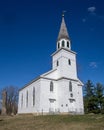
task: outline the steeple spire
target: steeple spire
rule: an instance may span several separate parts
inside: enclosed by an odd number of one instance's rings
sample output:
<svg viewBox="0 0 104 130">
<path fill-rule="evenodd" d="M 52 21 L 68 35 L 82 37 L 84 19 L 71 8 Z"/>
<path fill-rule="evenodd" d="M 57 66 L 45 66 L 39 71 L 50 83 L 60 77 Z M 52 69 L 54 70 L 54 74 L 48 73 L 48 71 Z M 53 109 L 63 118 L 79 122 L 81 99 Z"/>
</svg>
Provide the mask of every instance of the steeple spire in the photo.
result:
<svg viewBox="0 0 104 130">
<path fill-rule="evenodd" d="M 65 11 L 63 11 L 62 16 L 62 20 L 60 29 L 58 37 L 57 41 L 58 40 L 59 40 L 63 38 L 70 40 L 67 29 L 64 18 L 64 15 Z"/>
<path fill-rule="evenodd" d="M 57 41 L 57 50 L 61 49 L 59 48 L 71 49 L 71 42 L 70 38 L 68 34 L 67 28 L 65 23 L 64 16 L 65 11 L 63 11 L 62 16 L 62 20 L 60 29 Z"/>
</svg>

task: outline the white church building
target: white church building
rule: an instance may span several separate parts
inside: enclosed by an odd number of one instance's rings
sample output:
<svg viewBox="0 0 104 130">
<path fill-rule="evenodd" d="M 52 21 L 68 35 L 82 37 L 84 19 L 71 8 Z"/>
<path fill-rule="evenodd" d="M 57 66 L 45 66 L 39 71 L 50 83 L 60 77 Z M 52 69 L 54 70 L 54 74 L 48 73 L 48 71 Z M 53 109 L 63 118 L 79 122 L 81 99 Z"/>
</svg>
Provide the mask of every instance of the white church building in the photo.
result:
<svg viewBox="0 0 104 130">
<path fill-rule="evenodd" d="M 82 91 L 83 83 L 78 79 L 77 75 L 76 56 L 76 52 L 72 51 L 71 48 L 71 42 L 67 29 L 64 18 L 64 15 L 63 15 L 60 29 L 57 41 L 56 48 L 57 48 L 55 52 L 52 55 L 52 70 L 49 71 L 41 75 L 37 78 L 30 82 L 21 89 L 20 89 L 19 93 L 18 110 L 18 114 L 24 114 L 33 113 L 38 115 L 39 114 L 67 114 L 69 113 L 82 114 L 84 113 L 83 100 L 83 95 Z"/>
</svg>

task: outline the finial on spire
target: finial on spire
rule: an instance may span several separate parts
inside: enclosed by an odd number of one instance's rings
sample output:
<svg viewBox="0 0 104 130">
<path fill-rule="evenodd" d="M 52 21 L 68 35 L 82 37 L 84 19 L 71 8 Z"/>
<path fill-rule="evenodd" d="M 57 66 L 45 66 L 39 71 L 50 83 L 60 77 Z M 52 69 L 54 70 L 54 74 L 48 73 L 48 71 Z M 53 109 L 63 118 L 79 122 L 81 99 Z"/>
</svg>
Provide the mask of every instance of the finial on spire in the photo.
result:
<svg viewBox="0 0 104 130">
<path fill-rule="evenodd" d="M 64 9 L 62 12 L 62 17 L 64 17 L 64 15 L 66 12 Z"/>
</svg>

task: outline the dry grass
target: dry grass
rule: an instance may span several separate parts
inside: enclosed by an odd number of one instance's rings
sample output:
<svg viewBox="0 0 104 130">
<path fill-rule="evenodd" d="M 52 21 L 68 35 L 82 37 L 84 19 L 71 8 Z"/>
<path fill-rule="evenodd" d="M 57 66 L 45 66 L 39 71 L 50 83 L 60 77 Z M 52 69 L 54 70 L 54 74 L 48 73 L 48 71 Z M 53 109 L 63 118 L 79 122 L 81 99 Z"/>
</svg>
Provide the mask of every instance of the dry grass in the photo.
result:
<svg viewBox="0 0 104 130">
<path fill-rule="evenodd" d="M 0 130 L 104 130 L 104 115 L 85 115 L 79 116 L 65 115 L 58 115 L 42 116 L 25 115 L 18 115 L 16 116 L 11 117 L 9 116 L 0 116 Z"/>
</svg>

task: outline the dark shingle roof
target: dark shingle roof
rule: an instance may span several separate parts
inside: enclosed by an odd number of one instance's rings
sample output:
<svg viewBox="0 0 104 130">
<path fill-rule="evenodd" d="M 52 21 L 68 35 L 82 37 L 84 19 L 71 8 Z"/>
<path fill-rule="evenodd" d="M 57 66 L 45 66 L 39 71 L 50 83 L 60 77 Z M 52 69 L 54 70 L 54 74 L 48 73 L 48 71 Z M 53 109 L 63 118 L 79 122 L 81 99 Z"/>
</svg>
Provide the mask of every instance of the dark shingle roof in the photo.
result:
<svg viewBox="0 0 104 130">
<path fill-rule="evenodd" d="M 62 17 L 62 21 L 59 33 L 57 41 L 58 40 L 59 40 L 63 38 L 70 40 L 70 38 L 68 34 L 67 28 L 65 23 L 64 16 Z"/>
</svg>

